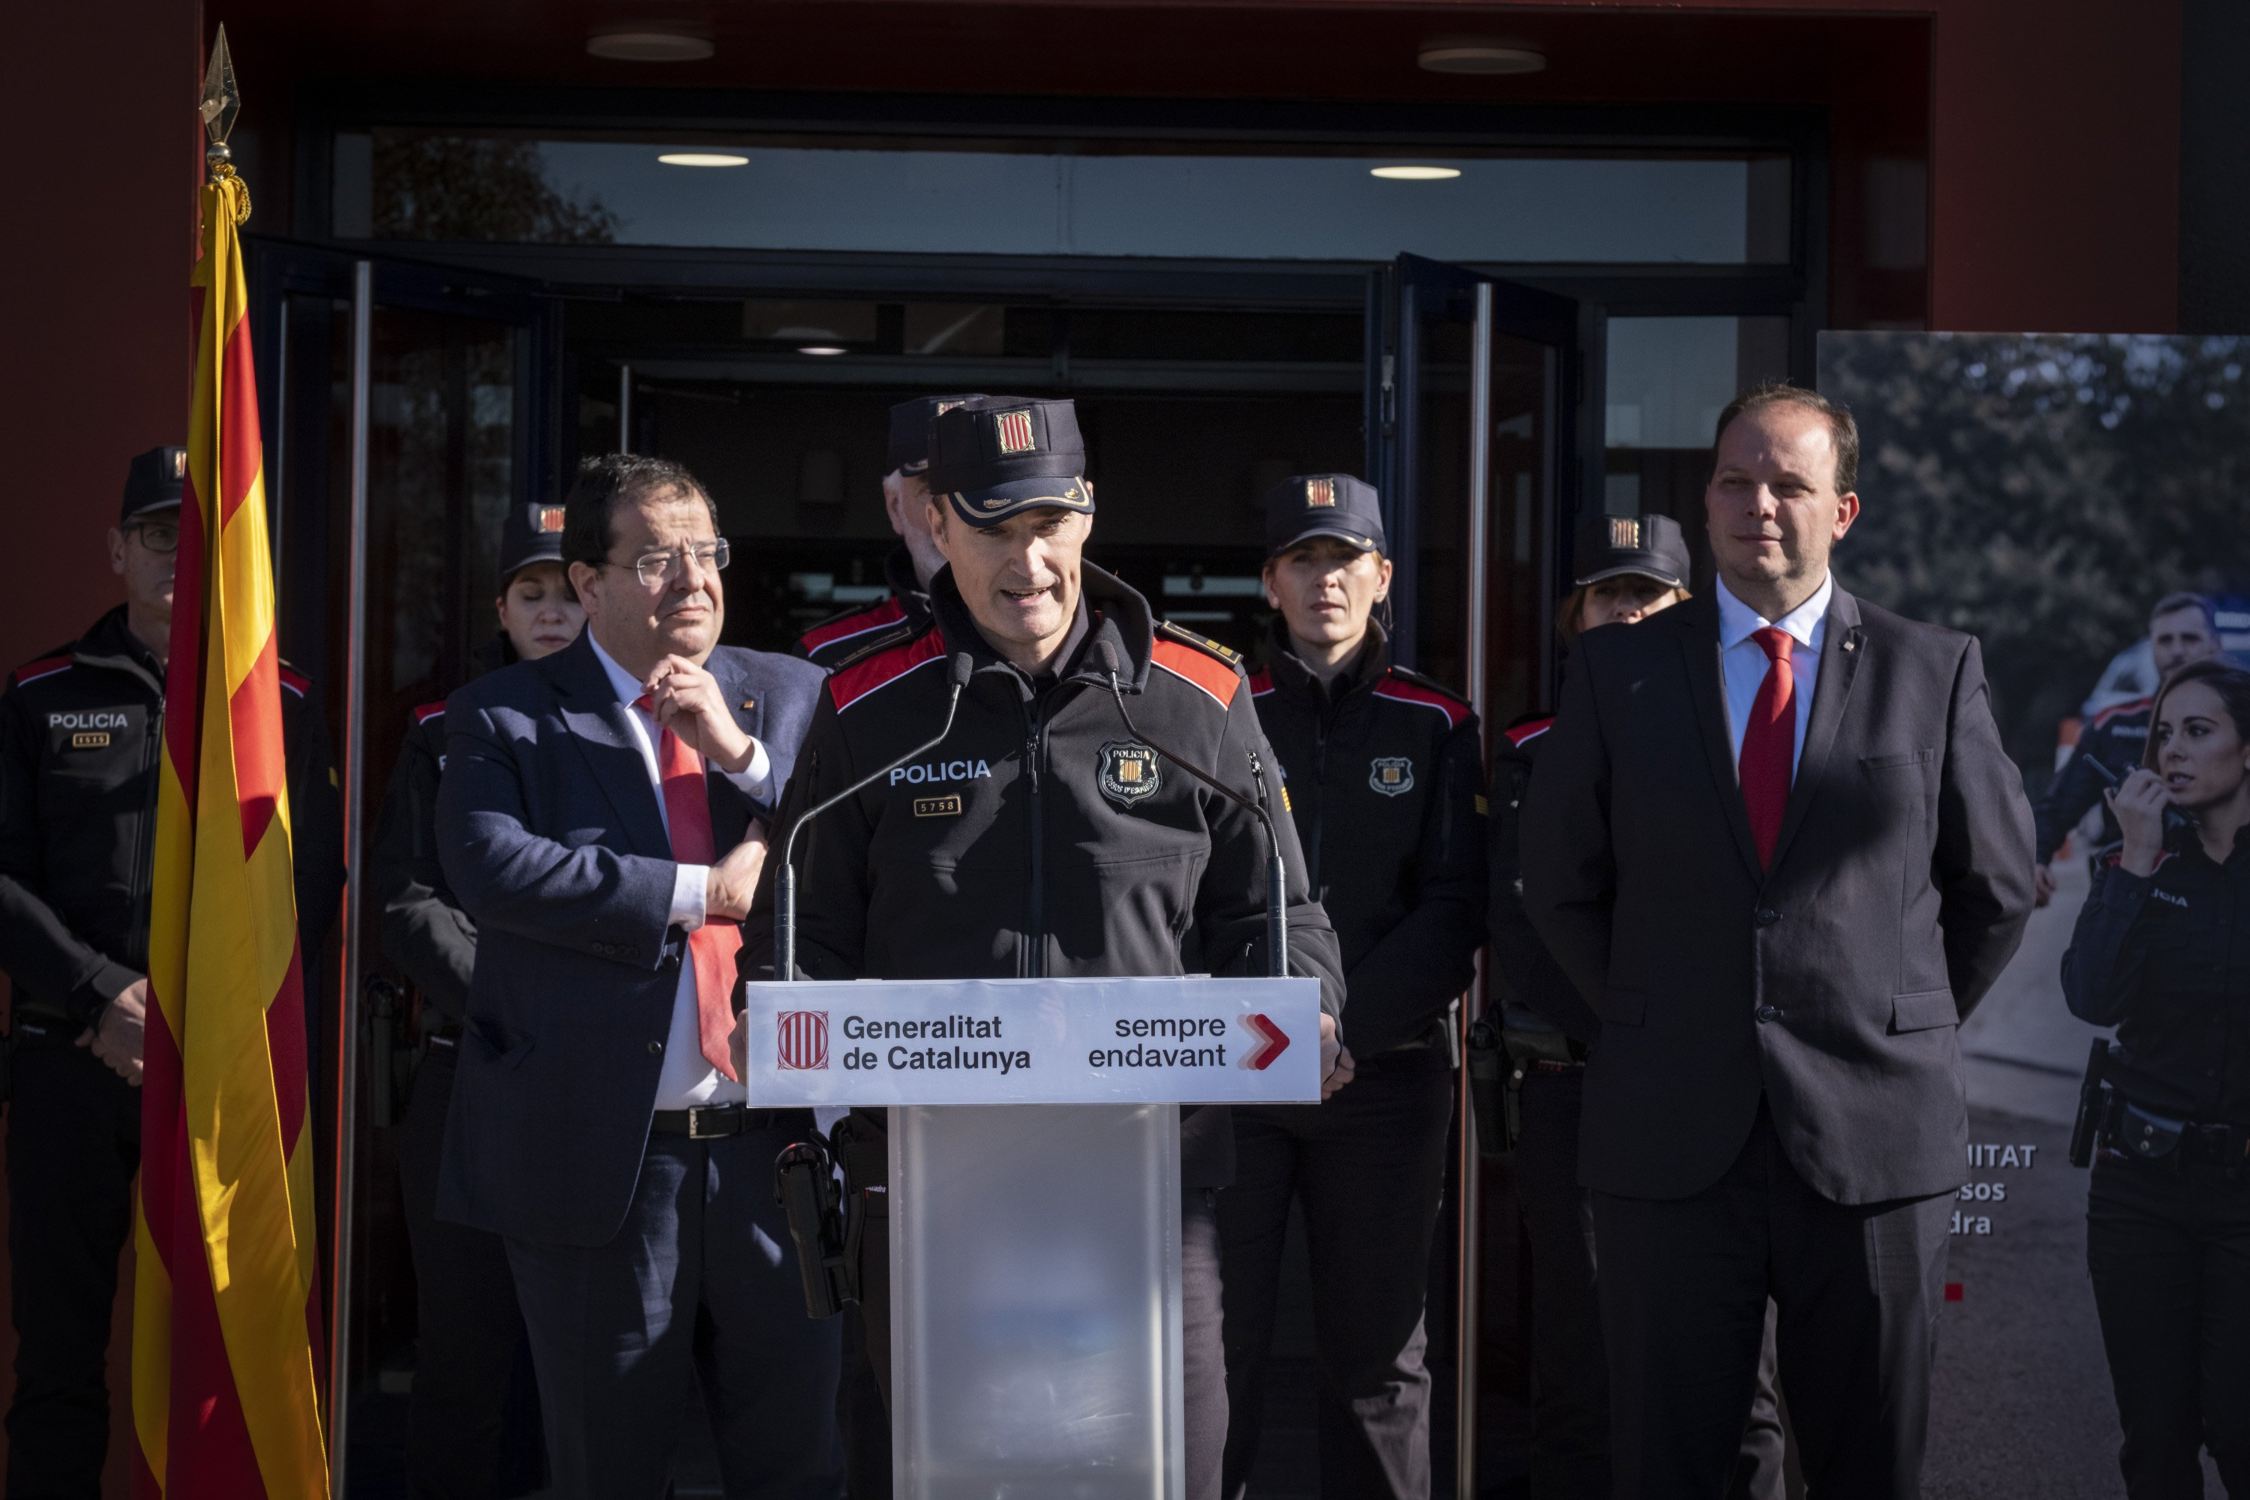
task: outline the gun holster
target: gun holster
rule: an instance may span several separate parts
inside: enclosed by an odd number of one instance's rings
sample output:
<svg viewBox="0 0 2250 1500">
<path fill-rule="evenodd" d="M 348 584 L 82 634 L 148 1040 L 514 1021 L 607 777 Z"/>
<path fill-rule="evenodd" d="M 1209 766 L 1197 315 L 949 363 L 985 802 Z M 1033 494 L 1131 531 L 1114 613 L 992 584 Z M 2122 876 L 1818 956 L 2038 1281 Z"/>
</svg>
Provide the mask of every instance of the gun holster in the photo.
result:
<svg viewBox="0 0 2250 1500">
<path fill-rule="evenodd" d="M 846 1303 L 859 1300 L 850 1265 L 834 1159 L 827 1141 L 815 1131 L 811 1139 L 788 1146 L 775 1159 L 775 1199 L 783 1210 L 796 1254 L 808 1318 L 821 1319 L 837 1315 Z"/>
<path fill-rule="evenodd" d="M 1520 1124 L 1515 1088 L 1507 1081 L 1507 1062 L 1499 1029 L 1486 1019 L 1478 1019 L 1469 1025 L 1466 1049 L 1466 1083 L 1470 1091 L 1479 1152 L 1487 1158 L 1502 1158 L 1512 1150 Z"/>
<path fill-rule="evenodd" d="M 2115 1091 L 2105 1075 L 2111 1055 L 2110 1043 L 2105 1037 L 2092 1041 L 2088 1066 L 2083 1080 L 2069 1144 L 2068 1162 L 2075 1167 L 2090 1167 L 2095 1149 L 2101 1137 L 2109 1131 L 2117 1102 Z"/>
<path fill-rule="evenodd" d="M 363 1050 L 367 1069 L 369 1124 L 378 1129 L 394 1128 L 404 1117 L 418 1054 L 408 1035 L 408 1006 L 402 989 L 386 975 L 371 972 L 362 983 L 361 1017 Z"/>
</svg>

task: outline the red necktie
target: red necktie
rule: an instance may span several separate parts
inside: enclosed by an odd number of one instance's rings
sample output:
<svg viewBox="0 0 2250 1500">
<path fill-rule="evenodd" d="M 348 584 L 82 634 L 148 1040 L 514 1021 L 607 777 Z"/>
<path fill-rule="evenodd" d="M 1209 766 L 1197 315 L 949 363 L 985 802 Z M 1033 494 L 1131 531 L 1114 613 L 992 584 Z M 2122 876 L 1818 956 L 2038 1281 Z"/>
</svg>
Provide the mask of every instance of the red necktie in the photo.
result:
<svg viewBox="0 0 2250 1500">
<path fill-rule="evenodd" d="M 734 1019 L 730 999 L 736 975 L 736 957 L 742 941 L 739 927 L 731 923 L 707 921 L 689 935 L 688 946 L 695 977 L 700 1048 L 703 1056 L 729 1081 L 740 1081 L 730 1057 L 729 1041 Z M 717 861 L 703 757 L 668 728 L 662 729 L 657 758 L 673 855 L 680 864 L 710 865 Z M 635 707 L 647 711 L 651 702 L 645 695 L 636 701 Z"/>
<path fill-rule="evenodd" d="M 1770 665 L 1752 703 L 1738 761 L 1739 778 L 1754 842 L 1763 868 L 1771 866 L 1790 791 L 1793 767 L 1796 718 L 1791 636 L 1779 627 L 1769 626 L 1753 632 L 1752 637 L 1767 654 Z"/>
</svg>

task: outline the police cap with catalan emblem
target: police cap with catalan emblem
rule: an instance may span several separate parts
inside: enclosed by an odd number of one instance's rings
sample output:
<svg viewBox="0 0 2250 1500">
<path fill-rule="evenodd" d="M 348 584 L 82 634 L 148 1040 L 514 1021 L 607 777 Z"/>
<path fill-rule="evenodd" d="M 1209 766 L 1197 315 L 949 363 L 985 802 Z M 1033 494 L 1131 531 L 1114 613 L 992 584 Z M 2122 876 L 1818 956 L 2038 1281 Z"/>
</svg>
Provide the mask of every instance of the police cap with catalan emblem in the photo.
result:
<svg viewBox="0 0 2250 1500">
<path fill-rule="evenodd" d="M 1677 521 L 1662 514 L 1594 516 L 1580 526 L 1573 556 L 1575 585 L 1583 586 L 1628 573 L 1646 576 L 1675 589 L 1686 586 L 1691 567 L 1688 545 Z"/>
<path fill-rule="evenodd" d="M 966 402 L 985 398 L 980 394 L 917 397 L 890 408 L 887 471 L 919 476 L 928 469 L 930 461 L 930 426 L 940 414 Z"/>
<path fill-rule="evenodd" d="M 511 507 L 504 519 L 499 557 L 499 585 L 504 592 L 517 572 L 536 563 L 562 561 L 561 547 L 565 508 L 561 502 L 535 502 Z"/>
<path fill-rule="evenodd" d="M 1316 536 L 1336 537 L 1364 551 L 1381 551 L 1386 544 L 1377 491 L 1357 477 L 1342 474 L 1296 475 L 1273 488 L 1266 497 L 1266 532 L 1269 558 L 1277 556 L 1300 542 Z"/>
<path fill-rule="evenodd" d="M 1072 401 L 1001 396 L 973 398 L 936 416 L 930 426 L 930 460 L 926 479 L 934 496 L 943 496 L 957 515 L 973 526 L 990 527 L 1026 510 L 1049 506 L 1091 515 L 1095 509 L 1092 490 L 1084 478 L 1085 452 Z"/>
<path fill-rule="evenodd" d="M 125 526 L 144 513 L 162 508 L 179 506 L 183 500 L 188 453 L 184 447 L 161 446 L 136 455 L 130 462 L 121 505 L 120 526 Z"/>
</svg>

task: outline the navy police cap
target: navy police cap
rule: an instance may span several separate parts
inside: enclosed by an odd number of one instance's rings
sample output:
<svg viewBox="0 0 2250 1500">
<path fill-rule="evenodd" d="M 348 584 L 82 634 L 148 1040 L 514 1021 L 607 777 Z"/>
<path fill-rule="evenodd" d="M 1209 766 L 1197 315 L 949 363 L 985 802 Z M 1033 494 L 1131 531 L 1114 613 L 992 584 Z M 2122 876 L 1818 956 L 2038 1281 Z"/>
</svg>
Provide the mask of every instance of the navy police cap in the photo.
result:
<svg viewBox="0 0 2250 1500">
<path fill-rule="evenodd" d="M 1266 496 L 1266 535 L 1269 559 L 1310 537 L 1327 536 L 1338 538 L 1364 551 L 1381 551 L 1386 543 L 1377 490 L 1356 477 L 1342 474 L 1296 475 L 1274 487 Z"/>
<path fill-rule="evenodd" d="M 919 397 L 891 406 L 889 419 L 888 464 L 886 471 L 918 476 L 928 469 L 930 460 L 930 427 L 938 415 L 968 401 L 984 399 L 980 394 L 951 395 Z"/>
<path fill-rule="evenodd" d="M 1049 506 L 1092 515 L 1095 508 L 1092 491 L 1083 476 L 1085 453 L 1072 401 L 1001 396 L 972 398 L 936 416 L 930 426 L 930 460 L 926 478 L 933 496 L 943 496 L 964 522 L 981 527 L 991 526 L 1025 510 Z"/>
<path fill-rule="evenodd" d="M 499 585 L 504 591 L 517 572 L 538 562 L 561 562 L 561 544 L 565 513 L 563 503 L 535 503 L 511 507 L 503 523 L 499 560 Z"/>
<path fill-rule="evenodd" d="M 120 526 L 124 526 L 143 513 L 162 508 L 179 506 L 183 500 L 188 455 L 185 447 L 161 446 L 136 455 L 130 462 L 121 505 Z"/>
<path fill-rule="evenodd" d="M 1575 585 L 1583 586 L 1628 573 L 1646 576 L 1675 589 L 1686 586 L 1691 566 L 1688 546 L 1678 521 L 1661 514 L 1598 515 L 1581 524 L 1573 557 Z"/>
</svg>

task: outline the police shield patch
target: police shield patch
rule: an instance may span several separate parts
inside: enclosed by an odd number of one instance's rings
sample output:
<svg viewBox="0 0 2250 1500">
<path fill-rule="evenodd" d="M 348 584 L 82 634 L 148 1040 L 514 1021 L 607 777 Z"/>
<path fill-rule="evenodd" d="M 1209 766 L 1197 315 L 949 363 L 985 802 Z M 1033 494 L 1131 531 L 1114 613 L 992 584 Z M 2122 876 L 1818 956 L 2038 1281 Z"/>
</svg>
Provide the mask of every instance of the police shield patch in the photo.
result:
<svg viewBox="0 0 2250 1500">
<path fill-rule="evenodd" d="M 1145 745 L 1132 742 L 1109 742 L 1101 748 L 1098 781 L 1102 794 L 1123 806 L 1130 806 L 1156 793 L 1161 785 L 1160 763 L 1154 750 Z"/>
<path fill-rule="evenodd" d="M 1399 796 L 1412 789 L 1414 782 L 1413 762 L 1407 757 L 1375 757 L 1371 763 L 1370 785 L 1373 790 L 1387 796 Z"/>
</svg>

